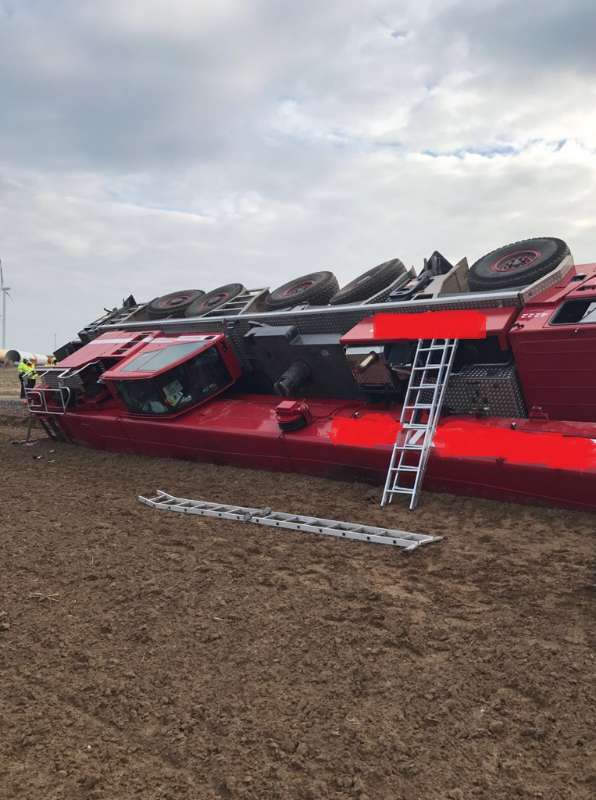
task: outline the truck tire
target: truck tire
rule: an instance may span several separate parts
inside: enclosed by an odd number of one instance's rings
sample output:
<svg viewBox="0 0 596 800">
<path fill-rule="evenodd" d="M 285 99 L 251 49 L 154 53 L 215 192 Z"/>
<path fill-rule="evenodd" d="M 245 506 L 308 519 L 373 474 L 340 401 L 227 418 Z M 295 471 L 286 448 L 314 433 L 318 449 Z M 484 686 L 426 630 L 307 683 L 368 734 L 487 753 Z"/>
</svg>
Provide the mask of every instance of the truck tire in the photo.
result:
<svg viewBox="0 0 596 800">
<path fill-rule="evenodd" d="M 181 290 L 154 299 L 147 305 L 147 313 L 150 319 L 159 319 L 171 316 L 181 316 L 189 305 L 205 294 L 202 290 Z"/>
<path fill-rule="evenodd" d="M 524 286 L 529 284 L 553 270 L 570 252 L 567 244 L 562 239 L 547 237 L 524 240 L 504 246 L 489 253 L 478 260 L 471 266 L 468 277 L 470 292 L 490 291 Z"/>
<path fill-rule="evenodd" d="M 339 289 L 339 285 L 335 276 L 329 271 L 317 271 L 294 279 L 284 284 L 271 292 L 265 303 L 267 310 L 278 310 L 308 303 L 315 306 L 327 304 L 329 300 Z"/>
<path fill-rule="evenodd" d="M 185 317 L 190 317 L 201 316 L 208 312 L 218 308 L 244 291 L 245 287 L 239 283 L 231 283 L 217 288 L 198 298 L 187 307 L 185 313 Z"/>
<path fill-rule="evenodd" d="M 338 305 L 367 300 L 390 286 L 398 277 L 406 272 L 406 268 L 399 259 L 392 259 L 368 270 L 347 284 L 328 300 L 330 305 Z"/>
</svg>

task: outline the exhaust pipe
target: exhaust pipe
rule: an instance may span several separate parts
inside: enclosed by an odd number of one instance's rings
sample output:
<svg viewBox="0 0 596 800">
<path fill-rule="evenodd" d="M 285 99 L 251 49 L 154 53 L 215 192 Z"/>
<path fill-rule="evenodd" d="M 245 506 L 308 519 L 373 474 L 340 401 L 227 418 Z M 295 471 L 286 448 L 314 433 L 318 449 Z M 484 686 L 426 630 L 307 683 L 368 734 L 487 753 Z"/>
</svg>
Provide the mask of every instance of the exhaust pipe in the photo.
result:
<svg viewBox="0 0 596 800">
<path fill-rule="evenodd" d="M 274 390 L 277 395 L 288 397 L 297 394 L 304 385 L 311 377 L 311 368 L 305 361 L 294 361 L 274 384 Z"/>
</svg>

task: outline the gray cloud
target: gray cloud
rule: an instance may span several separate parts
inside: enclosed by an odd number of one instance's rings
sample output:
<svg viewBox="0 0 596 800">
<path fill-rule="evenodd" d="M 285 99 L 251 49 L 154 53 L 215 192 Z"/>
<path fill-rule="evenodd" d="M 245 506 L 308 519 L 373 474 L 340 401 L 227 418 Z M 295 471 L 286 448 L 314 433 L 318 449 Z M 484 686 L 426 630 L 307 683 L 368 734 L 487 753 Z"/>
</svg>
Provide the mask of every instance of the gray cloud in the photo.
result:
<svg viewBox="0 0 596 800">
<path fill-rule="evenodd" d="M 448 38 L 455 36 L 462 41 L 472 60 L 478 63 L 489 62 L 504 75 L 517 74 L 524 77 L 536 70 L 544 79 L 562 71 L 589 76 L 596 68 L 596 55 L 593 44 L 596 27 L 596 12 L 592 0 L 575 0 L 569 3 L 546 3 L 542 0 L 526 0 L 522 3 L 512 0 L 486 0 L 481 4 L 459 2 L 438 16 L 435 27 Z"/>
<path fill-rule="evenodd" d="M 189 285 L 205 288 L 240 279 L 248 285 L 275 285 L 300 272 L 331 265 L 342 281 L 395 254 L 416 265 L 436 247 L 452 259 L 466 254 L 472 259 L 506 241 L 548 233 L 568 239 L 578 261 L 592 258 L 595 189 L 593 54 L 594 12 L 585 0 L 569 0 L 564 10 L 541 3 L 413 1 L 396 4 L 380 0 L 299 4 L 142 0 L 0 2 L 0 254 L 15 291 L 9 322 L 10 344 L 40 350 L 66 339 L 102 310 L 133 290 L 142 299 Z"/>
</svg>

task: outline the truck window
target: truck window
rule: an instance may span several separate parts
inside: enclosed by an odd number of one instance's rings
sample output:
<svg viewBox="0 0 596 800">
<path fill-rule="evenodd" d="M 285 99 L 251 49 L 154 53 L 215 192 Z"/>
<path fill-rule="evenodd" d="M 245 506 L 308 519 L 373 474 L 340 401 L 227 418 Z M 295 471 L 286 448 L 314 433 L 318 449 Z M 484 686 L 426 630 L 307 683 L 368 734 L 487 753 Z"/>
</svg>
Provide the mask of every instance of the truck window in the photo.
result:
<svg viewBox="0 0 596 800">
<path fill-rule="evenodd" d="M 131 360 L 122 368 L 122 372 L 133 372 L 137 371 L 148 372 L 156 372 L 179 360 L 189 353 L 199 348 L 197 341 L 179 343 L 171 344 L 167 347 L 142 353 Z"/>
<path fill-rule="evenodd" d="M 596 299 L 572 300 L 565 303 L 562 306 L 555 314 L 551 320 L 551 324 L 587 324 L 589 323 L 596 324 Z"/>
<path fill-rule="evenodd" d="M 138 414 L 163 415 L 177 413 L 198 404 L 224 388 L 231 383 L 231 376 L 215 347 L 212 347 L 175 368 L 153 378 L 136 380 L 113 381 L 119 394 L 129 411 Z"/>
</svg>

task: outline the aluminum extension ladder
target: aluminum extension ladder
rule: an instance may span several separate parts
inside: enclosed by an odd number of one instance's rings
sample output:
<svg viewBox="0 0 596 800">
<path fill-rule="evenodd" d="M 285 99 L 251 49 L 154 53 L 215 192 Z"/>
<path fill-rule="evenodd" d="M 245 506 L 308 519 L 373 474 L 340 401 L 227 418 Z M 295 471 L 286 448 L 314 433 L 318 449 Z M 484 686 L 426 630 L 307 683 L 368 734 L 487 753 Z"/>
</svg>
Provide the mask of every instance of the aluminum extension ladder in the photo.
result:
<svg viewBox="0 0 596 800">
<path fill-rule="evenodd" d="M 439 541 L 442 537 L 341 521 L 277 512 L 269 508 L 252 508 L 177 497 L 159 490 L 154 497 L 138 496 L 139 501 L 152 508 L 164 511 L 219 518 L 289 530 L 321 534 L 334 537 L 395 546 L 411 551 L 422 545 Z"/>
<path fill-rule="evenodd" d="M 419 339 L 417 346 L 400 419 L 401 425 L 394 445 L 385 483 L 381 505 L 389 504 L 395 494 L 410 495 L 410 510 L 416 507 L 442 406 L 446 388 L 458 343 L 458 339 Z"/>
</svg>

